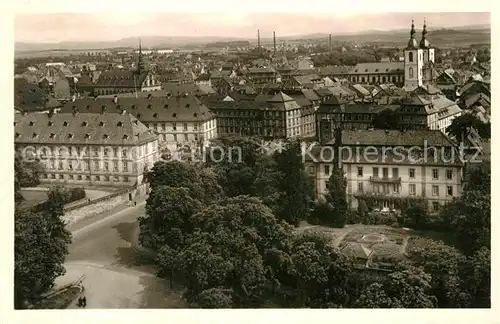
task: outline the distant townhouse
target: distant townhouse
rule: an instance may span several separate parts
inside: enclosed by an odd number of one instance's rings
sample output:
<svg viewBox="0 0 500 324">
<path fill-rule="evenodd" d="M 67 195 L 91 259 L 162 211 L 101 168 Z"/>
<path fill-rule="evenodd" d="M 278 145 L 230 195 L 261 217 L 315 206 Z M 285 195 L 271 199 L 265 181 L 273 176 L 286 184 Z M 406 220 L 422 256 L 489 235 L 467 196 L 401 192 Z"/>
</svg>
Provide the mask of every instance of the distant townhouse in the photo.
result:
<svg viewBox="0 0 500 324">
<path fill-rule="evenodd" d="M 118 98 L 81 99 L 68 102 L 63 106 L 63 112 L 77 111 L 81 113 L 97 113 L 103 111 L 112 114 L 120 113 L 125 111 L 131 114 L 158 135 L 159 144 L 162 149 L 166 148 L 171 151 L 176 151 L 179 147 L 187 145 L 193 148 L 199 148 L 208 146 L 210 140 L 217 137 L 217 125 L 216 116 L 197 98 L 193 94 L 168 94 L 164 97 L 157 97 L 151 96 L 139 98 L 132 97 Z"/>
<path fill-rule="evenodd" d="M 373 84 L 392 83 L 398 86 L 402 86 L 404 83 L 404 62 L 395 62 L 385 63 L 379 62 L 381 63 L 359 63 L 348 72 L 348 79 L 353 83 L 362 84 Z"/>
<path fill-rule="evenodd" d="M 96 95 L 104 95 L 122 93 L 156 91 L 161 90 L 161 84 L 152 71 L 143 70 L 112 70 L 110 71 L 103 71 L 97 80 L 93 85 L 93 93 Z"/>
<path fill-rule="evenodd" d="M 246 76 L 252 83 L 256 85 L 259 84 L 265 84 L 276 83 L 278 80 L 279 75 L 275 69 L 273 68 L 249 68 L 247 72 L 246 71 Z"/>
<path fill-rule="evenodd" d="M 314 105 L 309 101 L 306 102 L 300 97 L 303 106 L 299 105 L 295 99 L 281 91 L 276 94 L 271 96 L 263 95 L 255 97 L 249 100 L 233 101 L 217 101 L 208 103 L 209 107 L 217 116 L 218 133 L 220 136 L 231 135 L 239 135 L 260 136 L 267 139 L 290 138 L 296 138 L 314 135 Z"/>
<path fill-rule="evenodd" d="M 345 130 L 339 133 L 338 140 L 321 146 L 319 145 L 306 152 L 305 169 L 314 181 L 317 199 L 324 195 L 326 188 L 326 184 L 334 167 L 340 166 L 344 172 L 347 180 L 347 194 L 349 206 L 357 209 L 360 200 L 369 200 L 369 208 L 376 208 L 397 209 L 396 199 L 419 199 L 426 203 L 430 210 L 436 212 L 444 205 L 460 195 L 462 186 L 462 175 L 463 165 L 459 158 L 457 149 L 442 132 L 435 130 L 390 131 L 386 130 Z M 332 154 L 338 146 L 342 146 L 339 163 Z"/>
<path fill-rule="evenodd" d="M 14 124 L 14 140 L 16 151 L 32 155 L 36 154 L 44 165 L 44 170 L 40 179 L 42 183 L 59 184 L 93 185 L 112 186 L 133 186 L 141 184 L 144 180 L 144 175 L 158 159 L 158 142 L 156 134 L 131 115 L 124 112 L 120 114 L 94 113 L 80 114 L 76 112 L 71 113 L 49 114 L 16 114 Z"/>
</svg>

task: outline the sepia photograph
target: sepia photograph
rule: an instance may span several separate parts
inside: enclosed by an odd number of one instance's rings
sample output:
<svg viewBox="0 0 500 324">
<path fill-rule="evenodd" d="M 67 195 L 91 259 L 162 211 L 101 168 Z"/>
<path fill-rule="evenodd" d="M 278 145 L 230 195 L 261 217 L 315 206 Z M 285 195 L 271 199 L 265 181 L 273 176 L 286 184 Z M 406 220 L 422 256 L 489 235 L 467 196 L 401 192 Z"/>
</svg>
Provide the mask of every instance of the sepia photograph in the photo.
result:
<svg viewBox="0 0 500 324">
<path fill-rule="evenodd" d="M 412 12 L 306 13 L 206 13 L 130 12 L 16 13 L 14 20 L 14 64 L 13 79 L 14 215 L 13 288 L 14 310 L 207 309 L 372 309 L 491 308 L 491 12 Z"/>
</svg>

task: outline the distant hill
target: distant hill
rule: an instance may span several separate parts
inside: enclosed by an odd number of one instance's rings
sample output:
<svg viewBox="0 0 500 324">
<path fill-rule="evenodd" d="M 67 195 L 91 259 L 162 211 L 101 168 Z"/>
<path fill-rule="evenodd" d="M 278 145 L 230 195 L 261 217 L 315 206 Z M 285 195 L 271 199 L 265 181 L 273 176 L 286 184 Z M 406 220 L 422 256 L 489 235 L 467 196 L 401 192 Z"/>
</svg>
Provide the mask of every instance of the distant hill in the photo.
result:
<svg viewBox="0 0 500 324">
<path fill-rule="evenodd" d="M 241 40 L 239 41 L 235 41 L 217 42 L 213 42 L 206 44 L 205 45 L 206 48 L 226 48 L 224 47 L 234 48 L 241 47 L 250 46 L 250 42 L 245 40 Z"/>
<path fill-rule="evenodd" d="M 437 47 L 450 46 L 467 46 L 471 44 L 484 43 L 491 43 L 491 31 L 490 26 L 479 26 L 466 26 L 449 29 L 429 29 L 428 38 L 431 43 Z M 139 39 L 135 37 L 129 37 L 114 41 L 92 42 L 70 42 L 48 43 L 35 43 L 15 42 L 15 52 L 58 50 L 80 50 L 122 48 L 137 48 Z M 218 44 L 239 42 L 247 44 L 249 40 L 244 38 L 208 37 L 159 36 L 149 36 L 147 37 L 141 37 L 142 46 L 146 49 L 149 47 L 160 48 L 167 48 L 184 46 L 185 44 L 196 45 Z M 373 30 L 360 33 L 338 34 L 332 33 L 332 41 L 348 42 L 349 41 L 391 43 L 397 45 L 404 45 L 408 40 L 410 32 L 406 29 L 389 31 L 381 31 Z M 329 33 L 317 33 L 313 34 L 284 37 L 277 37 L 278 42 L 285 40 L 294 40 L 328 38 Z M 272 42 L 272 38 L 261 38 L 261 43 L 267 43 Z M 418 39 L 420 38 L 421 30 L 417 30 Z M 251 39 L 251 43 L 256 43 L 256 39 Z"/>
</svg>

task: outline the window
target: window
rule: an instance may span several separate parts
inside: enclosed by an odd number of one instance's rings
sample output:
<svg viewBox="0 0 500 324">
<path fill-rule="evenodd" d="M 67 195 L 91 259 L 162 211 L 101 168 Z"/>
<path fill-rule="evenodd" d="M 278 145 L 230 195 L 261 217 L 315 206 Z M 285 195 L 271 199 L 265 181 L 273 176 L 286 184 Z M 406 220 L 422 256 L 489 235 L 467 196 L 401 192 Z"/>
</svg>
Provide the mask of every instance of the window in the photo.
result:
<svg viewBox="0 0 500 324">
<path fill-rule="evenodd" d="M 69 170 L 73 170 L 73 165 L 72 161 L 68 161 L 68 168 Z"/>
<path fill-rule="evenodd" d="M 104 162 L 104 171 L 109 171 L 109 162 L 105 161 L 107 162 Z"/>
<path fill-rule="evenodd" d="M 99 161 L 95 161 L 94 164 L 94 170 L 98 171 L 100 168 Z"/>
<path fill-rule="evenodd" d="M 176 124 L 177 123 L 173 123 L 172 126 L 174 131 L 176 131 L 176 127 L 177 129 Z"/>
<path fill-rule="evenodd" d="M 439 196 L 439 186 L 435 185 L 433 185 L 432 188 L 432 195 L 435 196 Z"/>
<path fill-rule="evenodd" d="M 399 178 L 399 169 L 397 168 L 393 168 L 392 170 L 392 174 L 393 178 Z"/>
<path fill-rule="evenodd" d="M 447 195 L 452 196 L 453 194 L 453 186 L 447 186 Z"/>
<path fill-rule="evenodd" d="M 48 179 L 48 174 L 43 174 L 43 178 L 46 179 Z"/>
<path fill-rule="evenodd" d="M 383 171 L 383 178 L 387 179 L 388 177 L 388 168 L 384 168 L 382 169 Z"/>
<path fill-rule="evenodd" d="M 98 174 L 96 177 L 95 175 L 95 180 L 98 181 L 100 181 L 100 177 Z"/>
<path fill-rule="evenodd" d="M 77 178 L 78 180 L 82 180 L 82 175 L 78 175 Z"/>
<path fill-rule="evenodd" d="M 88 161 L 84 161 L 84 170 L 87 170 L 85 171 L 89 170 L 89 162 Z"/>
<path fill-rule="evenodd" d="M 438 169 L 434 169 L 432 170 L 433 180 L 438 180 L 439 176 L 439 174 Z"/>
<path fill-rule="evenodd" d="M 309 172 L 310 174 L 314 174 L 314 166 L 309 166 Z"/>
<path fill-rule="evenodd" d="M 357 169 L 357 173 L 358 177 L 362 177 L 363 175 L 363 169 L 362 167 L 358 167 Z"/>
<path fill-rule="evenodd" d="M 397 184 L 393 184 L 393 192 L 395 193 L 399 193 L 399 185 Z"/>
<path fill-rule="evenodd" d="M 60 180 L 64 179 L 64 175 L 63 174 L 59 174 L 59 179 L 62 179 Z"/>
<path fill-rule="evenodd" d="M 188 129 L 187 123 L 183 123 L 183 130 L 185 131 L 189 130 Z"/>
<path fill-rule="evenodd" d="M 90 181 L 91 179 L 89 175 L 87 175 L 86 174 L 85 179 Z"/>
<path fill-rule="evenodd" d="M 55 179 L 55 177 L 56 179 L 55 174 L 51 174 L 51 179 Z"/>
<path fill-rule="evenodd" d="M 107 180 L 109 183 L 110 179 L 109 175 L 105 175 L 104 177 L 106 182 Z"/>
<path fill-rule="evenodd" d="M 60 170 L 64 169 L 63 168 L 63 162 L 61 161 L 59 161 L 58 168 Z"/>
<path fill-rule="evenodd" d="M 127 158 L 127 151 L 128 150 L 124 149 L 122 151 L 122 156 L 123 158 Z"/>
<path fill-rule="evenodd" d="M 129 182 L 129 180 L 127 176 L 124 176 L 123 178 L 123 182 Z"/>
<path fill-rule="evenodd" d="M 416 193 L 416 185 L 414 184 L 410 184 L 409 187 L 409 194 L 411 195 L 415 195 Z"/>
<path fill-rule="evenodd" d="M 330 167 L 329 165 L 325 165 L 324 167 L 324 171 L 325 175 L 329 175 L 330 173 Z"/>
<path fill-rule="evenodd" d="M 363 192 L 363 182 L 358 182 L 358 192 Z"/>
<path fill-rule="evenodd" d="M 193 128 L 194 131 L 197 131 L 198 129 L 198 124 L 196 123 L 194 123 Z"/>
<path fill-rule="evenodd" d="M 184 141 L 188 141 L 188 134 L 184 134 Z"/>
<path fill-rule="evenodd" d="M 69 177 L 70 180 L 74 180 L 74 175 L 70 174 Z"/>
<path fill-rule="evenodd" d="M 122 164 L 122 168 L 124 172 L 128 172 L 128 164 L 127 162 L 123 162 Z"/>
<path fill-rule="evenodd" d="M 94 156 L 98 156 L 99 155 L 99 151 L 98 148 L 94 148 Z"/>
<path fill-rule="evenodd" d="M 174 141 L 177 142 L 177 134 L 173 134 Z"/>
<path fill-rule="evenodd" d="M 114 176 L 113 179 L 114 182 L 119 182 L 119 177 L 118 176 Z"/>
<path fill-rule="evenodd" d="M 108 153 L 109 149 L 107 148 L 105 148 L 104 151 L 104 157 L 107 157 L 108 155 Z"/>
<path fill-rule="evenodd" d="M 431 203 L 433 204 L 432 205 L 433 211 L 438 211 L 440 206 L 439 204 L 440 203 L 435 201 Z"/>
<path fill-rule="evenodd" d="M 411 168 L 409 170 L 409 177 L 410 179 L 414 179 L 415 177 L 415 169 Z"/>
<path fill-rule="evenodd" d="M 114 161 L 113 164 L 113 168 L 114 172 L 118 172 L 119 171 L 118 168 L 118 161 Z"/>
<path fill-rule="evenodd" d="M 379 175 L 379 168 L 377 167 L 373 167 L 373 177 L 377 178 Z"/>
<path fill-rule="evenodd" d="M 413 62 L 413 52 L 409 52 L 408 57 L 409 62 Z"/>
<path fill-rule="evenodd" d="M 114 157 L 117 157 L 118 155 L 118 149 L 117 148 L 113 148 Z"/>
<path fill-rule="evenodd" d="M 408 71 L 409 73 L 409 77 L 412 78 L 413 78 L 413 68 L 410 67 Z"/>
<path fill-rule="evenodd" d="M 447 169 L 446 172 L 447 178 L 448 180 L 452 180 L 453 178 L 453 170 L 449 169 Z"/>
</svg>

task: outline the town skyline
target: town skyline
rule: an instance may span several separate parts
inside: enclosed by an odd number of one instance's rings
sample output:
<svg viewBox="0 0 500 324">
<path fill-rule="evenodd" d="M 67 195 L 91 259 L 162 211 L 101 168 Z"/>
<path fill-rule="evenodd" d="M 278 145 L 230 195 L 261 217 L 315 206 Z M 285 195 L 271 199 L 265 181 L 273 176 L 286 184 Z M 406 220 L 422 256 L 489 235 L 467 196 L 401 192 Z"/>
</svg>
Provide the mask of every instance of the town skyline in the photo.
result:
<svg viewBox="0 0 500 324">
<path fill-rule="evenodd" d="M 272 32 L 276 31 L 277 37 L 288 37 L 322 33 L 340 34 L 359 33 L 374 31 L 389 31 L 410 28 L 412 18 L 417 29 L 421 29 L 425 19 L 428 29 L 451 28 L 461 26 L 490 25 L 490 12 L 428 13 L 340 13 L 321 14 L 307 13 L 220 13 L 159 13 L 123 13 L 101 14 L 86 13 L 54 14 L 18 14 L 15 18 L 15 41 L 30 43 L 84 42 L 93 41 L 114 41 L 131 37 L 148 37 L 159 36 L 182 37 L 216 37 L 249 39 L 257 37 L 257 29 L 259 29 L 261 38 L 272 38 Z M 80 28 L 82 24 L 86 25 L 85 29 Z M 219 14 L 218 20 L 213 18 Z"/>
</svg>

